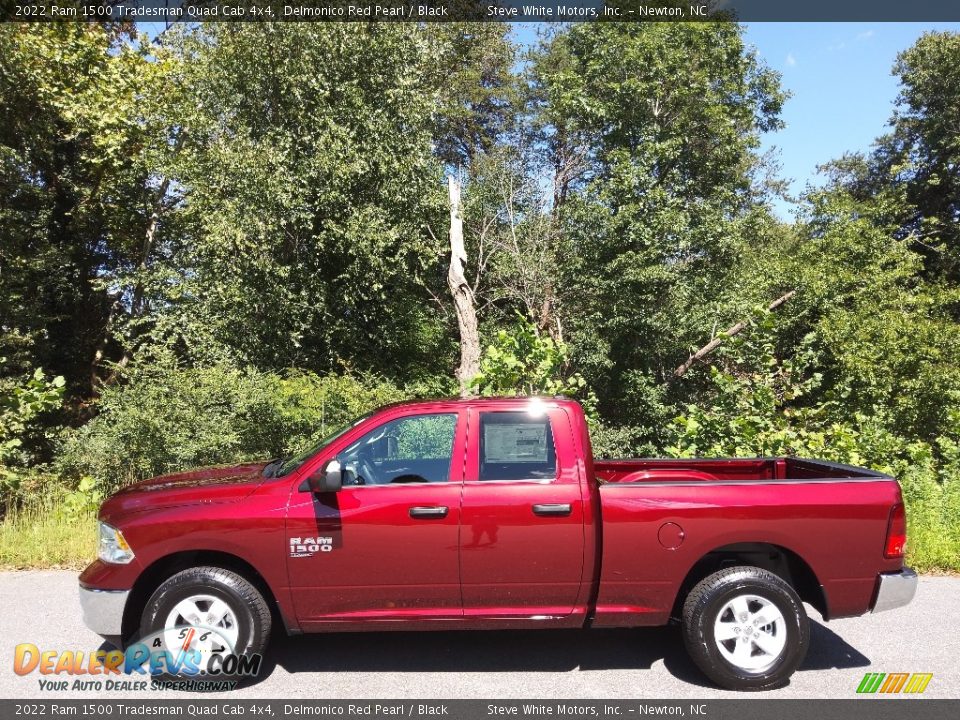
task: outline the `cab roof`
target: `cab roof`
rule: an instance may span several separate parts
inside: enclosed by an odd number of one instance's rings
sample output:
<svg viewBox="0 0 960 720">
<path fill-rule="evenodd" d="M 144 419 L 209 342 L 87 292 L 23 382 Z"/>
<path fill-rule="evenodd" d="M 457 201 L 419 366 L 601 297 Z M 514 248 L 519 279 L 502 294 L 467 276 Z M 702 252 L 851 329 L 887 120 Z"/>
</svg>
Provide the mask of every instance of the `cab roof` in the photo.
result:
<svg viewBox="0 0 960 720">
<path fill-rule="evenodd" d="M 416 406 L 428 406 L 432 405 L 443 406 L 457 405 L 478 406 L 509 406 L 526 407 L 532 402 L 538 402 L 548 406 L 580 405 L 577 401 L 565 396 L 553 396 L 534 395 L 530 396 L 512 396 L 474 397 L 462 398 L 458 397 L 423 399 L 413 399 L 396 402 L 379 407 L 378 411 L 403 407 Z"/>
</svg>

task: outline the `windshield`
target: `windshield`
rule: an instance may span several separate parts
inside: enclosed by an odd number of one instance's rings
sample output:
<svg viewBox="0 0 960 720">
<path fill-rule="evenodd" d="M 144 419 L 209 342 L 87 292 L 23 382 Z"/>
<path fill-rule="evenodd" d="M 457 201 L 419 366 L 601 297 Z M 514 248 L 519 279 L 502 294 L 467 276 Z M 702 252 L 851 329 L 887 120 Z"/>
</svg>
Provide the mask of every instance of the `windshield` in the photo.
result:
<svg viewBox="0 0 960 720">
<path fill-rule="evenodd" d="M 328 445 L 351 429 L 371 416 L 374 412 L 369 412 L 353 420 L 329 434 L 312 446 L 298 454 L 288 458 L 283 459 L 271 475 L 273 477 L 283 477 L 296 470 L 307 460 L 321 451 Z"/>
</svg>

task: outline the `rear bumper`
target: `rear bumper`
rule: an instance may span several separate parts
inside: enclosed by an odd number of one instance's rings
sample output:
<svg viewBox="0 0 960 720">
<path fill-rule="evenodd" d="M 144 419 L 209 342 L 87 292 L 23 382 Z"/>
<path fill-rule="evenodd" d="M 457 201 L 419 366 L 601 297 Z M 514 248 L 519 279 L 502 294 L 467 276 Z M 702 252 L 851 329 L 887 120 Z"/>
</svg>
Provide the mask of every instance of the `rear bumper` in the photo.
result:
<svg viewBox="0 0 960 720">
<path fill-rule="evenodd" d="M 130 590 L 101 590 L 80 585 L 79 592 L 83 620 L 87 627 L 103 637 L 116 637 L 121 635 L 124 610 Z"/>
<path fill-rule="evenodd" d="M 911 602 L 916 592 L 918 581 L 918 577 L 915 571 L 905 567 L 901 571 L 890 573 L 879 573 L 876 595 L 872 607 L 872 612 L 876 613 L 904 606 Z"/>
</svg>

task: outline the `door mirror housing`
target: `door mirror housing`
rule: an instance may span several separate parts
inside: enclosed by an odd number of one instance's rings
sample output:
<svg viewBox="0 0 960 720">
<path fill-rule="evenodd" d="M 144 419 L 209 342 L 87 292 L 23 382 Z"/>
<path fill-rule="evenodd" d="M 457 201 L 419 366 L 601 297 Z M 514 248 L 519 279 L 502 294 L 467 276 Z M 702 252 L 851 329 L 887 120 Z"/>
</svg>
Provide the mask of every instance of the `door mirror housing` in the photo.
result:
<svg viewBox="0 0 960 720">
<path fill-rule="evenodd" d="M 342 478 L 343 474 L 341 464 L 335 459 L 327 463 L 324 470 L 317 472 L 310 476 L 309 481 L 309 485 L 312 492 L 317 493 L 323 493 L 338 492 L 342 486 Z"/>
</svg>

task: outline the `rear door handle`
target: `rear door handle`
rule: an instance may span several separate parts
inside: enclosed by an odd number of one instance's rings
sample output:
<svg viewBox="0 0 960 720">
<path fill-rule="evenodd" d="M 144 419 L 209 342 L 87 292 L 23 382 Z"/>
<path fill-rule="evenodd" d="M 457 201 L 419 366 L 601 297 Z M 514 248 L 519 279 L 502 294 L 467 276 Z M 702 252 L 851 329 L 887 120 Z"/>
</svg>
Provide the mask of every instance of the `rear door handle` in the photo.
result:
<svg viewBox="0 0 960 720">
<path fill-rule="evenodd" d="M 432 506 L 428 507 L 418 506 L 409 508 L 409 515 L 413 518 L 421 518 L 428 519 L 432 518 L 436 519 L 445 518 L 448 513 L 448 507 L 444 506 Z"/>
<path fill-rule="evenodd" d="M 570 516 L 572 509 L 571 504 L 567 503 L 568 504 L 534 504 L 532 507 L 534 514 L 540 516 Z"/>
</svg>

